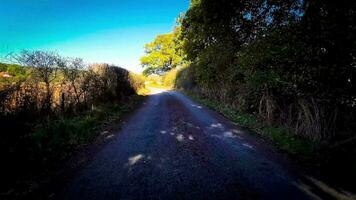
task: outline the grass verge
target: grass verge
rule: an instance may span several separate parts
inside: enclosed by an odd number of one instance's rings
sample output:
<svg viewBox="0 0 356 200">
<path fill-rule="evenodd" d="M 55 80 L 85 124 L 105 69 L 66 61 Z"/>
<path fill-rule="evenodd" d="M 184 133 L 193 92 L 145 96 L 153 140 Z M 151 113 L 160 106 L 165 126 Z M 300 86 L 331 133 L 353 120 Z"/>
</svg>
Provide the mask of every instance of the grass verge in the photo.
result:
<svg viewBox="0 0 356 200">
<path fill-rule="evenodd" d="M 99 133 L 100 126 L 122 120 L 123 116 L 129 113 L 142 103 L 145 97 L 136 95 L 129 98 L 124 102 L 120 103 L 102 105 L 82 114 L 81 115 L 69 118 L 63 118 L 38 125 L 35 129 L 33 136 L 34 142 L 37 147 L 39 157 L 40 156 L 46 160 L 54 160 L 62 159 L 68 156 L 72 150 L 91 143 L 95 140 Z"/>
<path fill-rule="evenodd" d="M 101 144 L 101 137 L 105 137 L 110 134 L 107 130 L 116 130 L 117 124 L 140 106 L 146 98 L 146 96 L 134 95 L 121 102 L 101 105 L 89 111 L 84 112 L 72 117 L 64 117 L 43 122 L 39 122 L 25 130 L 31 132 L 20 140 L 19 144 L 20 148 L 17 149 L 5 158 L 4 168 L 2 175 L 0 194 L 0 199 L 25 199 L 44 185 L 48 180 L 55 179 L 57 172 L 61 171 L 62 167 L 65 167 L 66 160 L 77 152 L 85 151 L 85 146 L 95 143 Z"/>
<path fill-rule="evenodd" d="M 189 92 L 183 92 L 196 101 L 208 107 L 221 113 L 226 117 L 239 125 L 250 129 L 254 133 L 269 141 L 278 149 L 283 152 L 286 152 L 290 158 L 297 163 L 299 168 L 303 170 L 309 176 L 318 178 L 328 185 L 337 188 L 341 191 L 351 191 L 344 194 L 351 195 L 356 194 L 356 191 L 354 181 L 356 178 L 356 159 L 355 142 L 350 142 L 341 146 L 334 147 L 327 142 L 321 142 L 313 141 L 298 137 L 292 134 L 286 127 L 279 126 L 271 126 L 260 121 L 254 116 L 250 114 L 239 113 L 229 106 L 197 95 Z"/>
<path fill-rule="evenodd" d="M 320 148 L 320 144 L 316 141 L 312 141 L 298 137 L 290 133 L 286 127 L 278 126 L 272 126 L 264 123 L 258 120 L 254 115 L 250 114 L 240 113 L 236 111 L 228 105 L 220 103 L 216 101 L 202 97 L 193 93 L 184 91 L 185 94 L 189 96 L 196 101 L 208 107 L 221 113 L 226 117 L 235 123 L 243 127 L 249 128 L 250 130 L 268 140 L 273 144 L 279 149 L 305 162 L 310 161 Z"/>
</svg>

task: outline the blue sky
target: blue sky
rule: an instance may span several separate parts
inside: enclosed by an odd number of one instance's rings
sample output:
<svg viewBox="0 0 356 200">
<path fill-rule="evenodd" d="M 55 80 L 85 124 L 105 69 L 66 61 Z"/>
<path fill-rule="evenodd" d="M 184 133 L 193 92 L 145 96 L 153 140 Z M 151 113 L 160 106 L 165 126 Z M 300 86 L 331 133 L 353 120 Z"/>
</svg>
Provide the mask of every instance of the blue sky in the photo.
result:
<svg viewBox="0 0 356 200">
<path fill-rule="evenodd" d="M 86 62 L 103 62 L 116 64 L 129 69 L 133 71 L 138 72 L 142 70 L 139 64 L 139 58 L 144 54 L 143 49 L 144 44 L 152 41 L 157 34 L 167 33 L 171 31 L 180 12 L 184 12 L 188 8 L 189 0 L 0 0 L 0 58 L 11 52 L 16 52 L 23 49 L 55 51 L 64 56 L 79 57 L 83 58 Z"/>
</svg>

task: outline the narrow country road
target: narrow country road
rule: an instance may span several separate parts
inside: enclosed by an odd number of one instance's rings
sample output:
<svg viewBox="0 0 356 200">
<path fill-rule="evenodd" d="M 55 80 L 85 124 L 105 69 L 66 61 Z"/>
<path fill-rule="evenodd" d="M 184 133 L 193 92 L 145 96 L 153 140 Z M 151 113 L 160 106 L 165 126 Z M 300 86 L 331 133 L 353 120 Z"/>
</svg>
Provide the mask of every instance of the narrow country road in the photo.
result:
<svg viewBox="0 0 356 200">
<path fill-rule="evenodd" d="M 151 95 L 148 100 L 130 119 L 112 141 L 96 154 L 92 161 L 78 173 L 58 196 L 59 199 L 161 199 L 165 200 L 182 199 L 297 199 L 309 199 L 300 187 L 298 178 L 282 162 L 278 161 L 276 154 L 251 139 L 242 128 L 234 125 L 218 114 L 197 104 L 178 92 L 168 91 Z"/>
</svg>

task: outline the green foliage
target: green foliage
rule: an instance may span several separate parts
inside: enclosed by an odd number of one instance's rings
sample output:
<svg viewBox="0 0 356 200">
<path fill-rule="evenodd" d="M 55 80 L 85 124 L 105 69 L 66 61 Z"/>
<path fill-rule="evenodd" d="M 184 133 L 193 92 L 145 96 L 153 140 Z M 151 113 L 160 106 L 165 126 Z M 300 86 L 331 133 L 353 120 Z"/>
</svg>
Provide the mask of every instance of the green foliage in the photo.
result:
<svg viewBox="0 0 356 200">
<path fill-rule="evenodd" d="M 298 63 L 297 62 L 300 57 L 306 56 L 304 50 L 305 44 L 299 39 L 295 29 L 289 28 L 285 29 L 273 32 L 241 49 L 237 54 L 237 64 L 239 68 L 235 70 L 243 77 L 243 81 L 252 89 L 257 92 L 261 92 L 264 90 L 274 91 L 275 90 L 280 90 L 277 92 L 283 92 L 295 93 L 305 85 L 305 80 L 310 79 L 310 75 L 307 71 L 308 69 Z"/>
<path fill-rule="evenodd" d="M 8 72 L 13 75 L 23 75 L 27 73 L 28 69 L 25 68 L 19 65 L 14 64 L 10 64 L 0 63 L 0 72 Z"/>
<path fill-rule="evenodd" d="M 178 45 L 177 43 L 176 36 L 177 32 L 173 32 L 175 33 L 170 33 L 157 36 L 153 42 L 145 45 L 145 53 L 148 55 L 141 57 L 141 65 L 145 68 L 144 73 L 145 75 L 154 74 L 161 74 L 165 72 L 175 68 L 182 63 L 182 57 L 178 54 L 176 50 Z M 179 28 L 174 30 L 179 31 Z"/>
<path fill-rule="evenodd" d="M 9 83 L 25 81 L 30 75 L 31 73 L 31 68 L 28 67 L 28 68 L 15 64 L 10 64 L 0 63 L 0 73 L 2 72 L 6 72 L 10 74 L 13 77 L 6 78 L 0 77 L 0 83 Z"/>
<path fill-rule="evenodd" d="M 141 89 L 145 87 L 145 77 L 142 75 L 130 72 L 129 75 L 130 82 L 131 86 L 135 89 L 136 93 L 141 90 Z"/>
<path fill-rule="evenodd" d="M 163 85 L 169 88 L 174 88 L 174 87 L 176 83 L 176 77 L 179 70 L 176 68 L 174 69 L 173 69 L 165 73 L 163 77 Z"/>
<path fill-rule="evenodd" d="M 191 70 L 195 69 L 191 66 L 188 66 L 181 69 L 177 72 L 176 79 L 175 87 L 178 89 L 189 89 L 187 90 L 193 89 L 196 85 L 195 80 L 195 76 L 194 78 L 195 73 Z"/>
<path fill-rule="evenodd" d="M 356 125 L 354 121 L 356 117 L 355 102 L 356 91 L 355 44 L 356 27 L 354 10 L 356 6 L 356 2 L 346 1 L 338 3 L 323 1 L 301 1 L 297 0 L 281 1 L 247 1 L 243 2 L 230 0 L 217 1 L 211 0 L 194 0 L 182 20 L 181 33 L 179 37 L 186 61 L 190 63 L 190 67 L 178 73 L 177 82 L 178 88 L 190 89 L 210 98 L 232 106 L 233 109 L 250 113 L 271 124 L 276 124 L 286 126 L 294 133 L 314 140 L 352 137 L 353 132 L 348 129 L 356 130 Z M 349 132 L 345 135 L 336 134 L 335 129 L 342 133 Z"/>
<path fill-rule="evenodd" d="M 54 160 L 65 158 L 74 148 L 78 148 L 78 146 L 89 144 L 98 136 L 98 132 L 96 128 L 105 122 L 108 123 L 108 122 L 120 120 L 123 116 L 139 105 L 145 98 L 138 96 L 133 96 L 125 102 L 121 104 L 109 104 L 100 106 L 92 110 L 75 117 L 68 118 L 64 118 L 44 123 L 36 127 L 32 136 L 37 148 L 38 153 L 44 158 Z"/>
</svg>

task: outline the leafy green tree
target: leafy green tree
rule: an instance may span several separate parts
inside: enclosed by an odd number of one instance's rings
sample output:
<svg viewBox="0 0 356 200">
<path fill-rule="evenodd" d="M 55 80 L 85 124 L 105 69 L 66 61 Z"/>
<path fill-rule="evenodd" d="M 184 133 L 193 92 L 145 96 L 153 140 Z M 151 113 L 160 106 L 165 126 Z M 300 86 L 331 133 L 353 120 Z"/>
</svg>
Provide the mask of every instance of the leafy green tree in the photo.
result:
<svg viewBox="0 0 356 200">
<path fill-rule="evenodd" d="M 174 29 L 177 30 L 173 33 L 158 35 L 153 42 L 149 43 L 145 45 L 145 51 L 146 55 L 141 58 L 141 65 L 145 68 L 144 73 L 145 75 L 154 74 L 161 74 L 177 67 L 182 63 L 182 58 L 180 54 L 176 52 L 178 44 L 176 38 L 178 29 Z"/>
<path fill-rule="evenodd" d="M 345 122 L 355 121 L 356 117 L 355 103 L 356 89 L 356 52 L 356 22 L 356 1 L 291 0 L 280 1 L 262 0 L 245 1 L 227 0 L 192 0 L 189 8 L 182 20 L 180 39 L 185 58 L 190 64 L 193 79 L 188 78 L 188 73 L 180 73 L 177 83 L 190 81 L 194 87 L 204 95 L 234 106 L 238 109 L 253 113 L 257 113 L 268 121 L 283 121 L 290 120 L 289 126 L 294 126 L 300 134 L 310 133 L 307 137 L 314 138 L 327 138 L 334 134 L 335 127 L 341 128 L 349 126 Z M 318 130 L 314 127 L 323 127 Z"/>
</svg>

